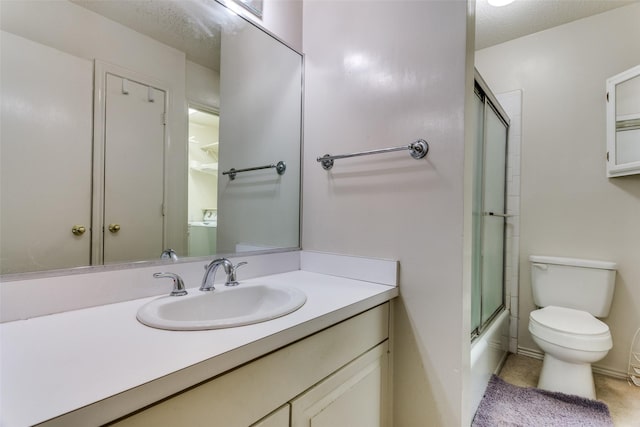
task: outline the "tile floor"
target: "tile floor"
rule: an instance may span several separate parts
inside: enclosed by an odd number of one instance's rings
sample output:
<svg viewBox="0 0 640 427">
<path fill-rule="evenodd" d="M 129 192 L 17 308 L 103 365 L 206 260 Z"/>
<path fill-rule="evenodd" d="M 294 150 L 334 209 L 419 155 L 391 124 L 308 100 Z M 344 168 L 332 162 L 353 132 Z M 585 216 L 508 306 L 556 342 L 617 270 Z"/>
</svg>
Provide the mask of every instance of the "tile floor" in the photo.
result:
<svg viewBox="0 0 640 427">
<path fill-rule="evenodd" d="M 640 387 L 633 386 L 623 379 L 617 379 L 598 374 L 594 374 L 597 398 L 607 404 L 616 427 L 640 427 Z M 499 375 L 504 380 L 514 385 L 532 387 L 536 386 L 542 364 L 542 360 L 514 354 L 510 354 L 507 359 Z"/>
</svg>

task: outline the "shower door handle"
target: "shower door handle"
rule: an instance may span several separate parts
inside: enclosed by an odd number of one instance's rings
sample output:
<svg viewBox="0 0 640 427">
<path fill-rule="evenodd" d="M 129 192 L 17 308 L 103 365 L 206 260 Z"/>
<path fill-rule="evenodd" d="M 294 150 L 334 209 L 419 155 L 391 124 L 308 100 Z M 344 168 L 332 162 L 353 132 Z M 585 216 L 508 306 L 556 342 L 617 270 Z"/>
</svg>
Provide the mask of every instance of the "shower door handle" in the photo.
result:
<svg viewBox="0 0 640 427">
<path fill-rule="evenodd" d="M 493 216 L 505 218 L 509 218 L 514 216 L 516 215 L 510 214 L 505 214 L 490 212 L 484 212 L 483 215 L 486 216 Z"/>
</svg>

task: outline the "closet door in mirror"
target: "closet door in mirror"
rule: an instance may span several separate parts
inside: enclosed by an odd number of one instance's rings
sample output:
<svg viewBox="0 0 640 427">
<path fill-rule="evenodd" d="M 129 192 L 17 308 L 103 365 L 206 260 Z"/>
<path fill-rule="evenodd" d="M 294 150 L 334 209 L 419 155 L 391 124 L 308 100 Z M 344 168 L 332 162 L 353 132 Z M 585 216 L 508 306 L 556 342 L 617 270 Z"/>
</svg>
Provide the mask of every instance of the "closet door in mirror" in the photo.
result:
<svg viewBox="0 0 640 427">
<path fill-rule="evenodd" d="M 163 249 L 164 160 L 165 128 L 165 92 L 146 84 L 108 73 L 106 87 L 104 162 L 104 263 L 109 263 L 158 258 Z"/>
<path fill-rule="evenodd" d="M 93 66 L 91 62 L 3 31 L 1 35 L 0 86 L 1 97 L 0 174 L 0 203 L 2 210 L 0 217 L 0 274 L 67 268 L 89 264 L 91 237 L 91 166 Z"/>
</svg>

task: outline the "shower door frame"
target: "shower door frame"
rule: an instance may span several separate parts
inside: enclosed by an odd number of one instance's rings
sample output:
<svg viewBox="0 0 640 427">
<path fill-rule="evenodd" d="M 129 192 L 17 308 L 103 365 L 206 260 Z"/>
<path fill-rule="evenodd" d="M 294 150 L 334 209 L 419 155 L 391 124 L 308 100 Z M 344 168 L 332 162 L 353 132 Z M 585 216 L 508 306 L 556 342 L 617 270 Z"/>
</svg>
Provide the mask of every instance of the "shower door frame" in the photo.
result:
<svg viewBox="0 0 640 427">
<path fill-rule="evenodd" d="M 488 108 L 491 108 L 498 118 L 506 127 L 504 174 L 504 190 L 503 215 L 507 212 L 507 181 L 508 158 L 509 134 L 510 121 L 507 114 L 502 108 L 484 80 L 477 71 L 475 71 L 474 94 L 483 103 L 482 121 L 483 125 L 482 130 L 482 150 L 481 154 L 482 158 L 482 191 L 483 191 L 479 213 L 481 217 L 480 228 L 480 238 L 482 243 L 484 240 L 484 193 L 486 174 L 485 172 L 486 144 L 487 131 L 486 126 Z M 481 334 L 505 308 L 506 290 L 506 273 L 505 269 L 507 253 L 507 247 L 506 243 L 507 231 L 506 229 L 507 221 L 506 215 L 503 219 L 502 271 L 502 302 L 487 319 L 483 322 L 483 311 L 482 286 L 483 266 L 482 259 L 479 265 L 479 270 L 472 273 L 477 273 L 480 278 L 479 314 L 480 320 L 478 325 L 471 330 L 471 342 Z M 474 304 L 473 297 L 473 284 L 472 287 L 472 305 Z"/>
</svg>

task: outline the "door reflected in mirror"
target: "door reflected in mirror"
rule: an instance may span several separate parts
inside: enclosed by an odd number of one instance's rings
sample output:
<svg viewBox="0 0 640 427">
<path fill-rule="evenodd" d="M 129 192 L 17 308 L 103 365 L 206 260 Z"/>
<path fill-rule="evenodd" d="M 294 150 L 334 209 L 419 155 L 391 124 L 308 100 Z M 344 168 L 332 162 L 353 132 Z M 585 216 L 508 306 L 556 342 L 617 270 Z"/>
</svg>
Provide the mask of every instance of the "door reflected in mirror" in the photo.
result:
<svg viewBox="0 0 640 427">
<path fill-rule="evenodd" d="M 146 260 L 159 261 L 163 250 L 172 248 L 180 258 L 253 250 L 299 248 L 300 176 L 302 83 L 302 55 L 220 4 L 210 0 L 3 0 L 0 18 L 1 113 L 0 158 L 0 275 Z M 271 170 L 244 173 L 232 181 L 222 171 L 280 162 L 287 164 L 286 174 L 279 175 Z"/>
</svg>

